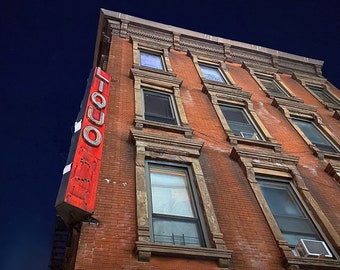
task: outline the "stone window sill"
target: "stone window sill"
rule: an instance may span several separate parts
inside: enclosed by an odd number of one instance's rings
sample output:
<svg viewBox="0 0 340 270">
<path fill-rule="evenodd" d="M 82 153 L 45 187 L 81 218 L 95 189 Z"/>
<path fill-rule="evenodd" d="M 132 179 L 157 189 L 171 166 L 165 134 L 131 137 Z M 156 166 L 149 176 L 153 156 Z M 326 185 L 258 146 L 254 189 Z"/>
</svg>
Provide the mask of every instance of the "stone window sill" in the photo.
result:
<svg viewBox="0 0 340 270">
<path fill-rule="evenodd" d="M 286 257 L 285 259 L 285 263 L 288 269 L 298 270 L 301 269 L 312 269 L 325 270 L 336 269 L 340 269 L 340 260 L 322 258 L 318 258 L 298 257 Z"/>
<path fill-rule="evenodd" d="M 317 147 L 312 144 L 308 146 L 312 149 L 314 155 L 317 157 L 322 160 L 323 159 L 327 158 L 329 159 L 340 160 L 340 153 L 331 152 L 323 151 L 319 150 Z"/>
<path fill-rule="evenodd" d="M 138 65 L 133 65 L 133 66 L 134 69 L 138 69 L 144 71 L 156 73 L 160 74 L 165 75 L 176 77 L 176 74 L 172 72 L 160 69 L 144 66 Z"/>
<path fill-rule="evenodd" d="M 209 260 L 216 260 L 220 268 L 227 269 L 230 267 L 230 261 L 232 253 L 231 251 L 211 248 L 174 245 L 145 242 L 136 242 L 136 247 L 139 261 L 150 261 L 151 256 L 155 255 L 158 256 L 174 256 L 198 259 Z"/>
<path fill-rule="evenodd" d="M 282 151 L 281 146 L 282 145 L 278 143 L 261 140 L 251 139 L 243 138 L 238 136 L 232 135 L 228 135 L 228 140 L 232 145 L 236 146 L 242 144 L 265 148 L 274 150 L 276 152 L 280 152 Z"/>
</svg>

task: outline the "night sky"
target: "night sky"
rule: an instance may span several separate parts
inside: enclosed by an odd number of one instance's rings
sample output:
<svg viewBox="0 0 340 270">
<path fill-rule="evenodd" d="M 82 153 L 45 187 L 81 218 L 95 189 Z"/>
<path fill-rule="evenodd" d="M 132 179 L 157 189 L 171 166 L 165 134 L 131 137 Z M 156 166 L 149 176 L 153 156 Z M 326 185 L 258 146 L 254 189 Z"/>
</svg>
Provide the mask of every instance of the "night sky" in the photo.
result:
<svg viewBox="0 0 340 270">
<path fill-rule="evenodd" d="M 244 1 L 240 0 L 208 1 L 208 5 L 201 1 L 172 0 L 168 1 L 116 1 L 87 1 L 46 1 L 38 0 L 22 1 L 10 0 L 0 6 L 0 30 L 1 38 L 0 47 L 1 93 L 3 102 L 1 108 L 1 144 L 2 152 L 0 172 L 1 186 L 0 190 L 1 220 L 0 269 L 9 270 L 47 270 L 56 213 L 54 205 L 70 144 L 73 124 L 76 118 L 86 85 L 86 80 L 92 67 L 94 48 L 100 8 L 111 10 L 154 21 L 229 39 L 257 45 L 324 61 L 323 75 L 340 89 L 340 0 Z"/>
</svg>

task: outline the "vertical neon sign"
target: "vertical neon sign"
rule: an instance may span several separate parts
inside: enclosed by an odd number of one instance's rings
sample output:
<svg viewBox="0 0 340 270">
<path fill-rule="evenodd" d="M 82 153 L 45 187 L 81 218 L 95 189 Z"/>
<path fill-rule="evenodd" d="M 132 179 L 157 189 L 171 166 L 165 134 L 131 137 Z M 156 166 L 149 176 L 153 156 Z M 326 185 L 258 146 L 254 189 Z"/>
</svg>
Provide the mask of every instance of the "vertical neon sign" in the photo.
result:
<svg viewBox="0 0 340 270">
<path fill-rule="evenodd" d="M 76 223 L 89 216 L 94 212 L 99 175 L 105 128 L 105 118 L 107 110 L 107 105 L 110 87 L 110 76 L 98 67 L 91 72 L 86 91 L 76 123 L 69 154 L 67 164 L 64 169 L 63 176 L 56 202 L 56 208 L 59 214 L 66 223 Z"/>
</svg>

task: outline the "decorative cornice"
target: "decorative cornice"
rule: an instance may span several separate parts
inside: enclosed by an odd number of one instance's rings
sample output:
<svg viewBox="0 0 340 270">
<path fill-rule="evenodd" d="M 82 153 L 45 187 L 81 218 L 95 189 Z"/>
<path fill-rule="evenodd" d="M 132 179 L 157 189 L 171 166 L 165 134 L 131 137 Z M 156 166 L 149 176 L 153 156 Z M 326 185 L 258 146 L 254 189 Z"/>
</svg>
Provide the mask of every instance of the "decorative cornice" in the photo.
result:
<svg viewBox="0 0 340 270">
<path fill-rule="evenodd" d="M 136 25 L 132 23 L 131 23 L 127 30 L 127 35 L 133 38 L 137 38 L 140 40 L 148 41 L 161 44 L 166 46 L 169 47 L 173 45 L 173 33 L 169 32 L 163 31 L 160 29 L 145 28 L 144 26 Z"/>
<path fill-rule="evenodd" d="M 181 51 L 182 50 L 190 51 L 196 55 L 204 56 L 212 58 L 217 60 L 224 61 L 226 58 L 225 52 L 223 44 L 218 43 L 214 42 L 208 42 L 204 40 L 196 39 L 195 37 L 189 36 L 185 36 L 181 35 L 179 41 Z"/>
<path fill-rule="evenodd" d="M 112 11 L 101 9 L 94 63 L 97 63 L 97 59 L 101 56 L 99 49 L 102 30 L 109 23 L 112 29 L 112 35 L 116 35 L 127 38 L 133 37 L 147 41 L 161 44 L 164 46 L 171 47 L 177 50 L 188 51 L 193 51 L 195 54 L 225 61 L 232 61 L 238 63 L 246 62 L 248 64 L 253 65 L 277 68 L 279 72 L 282 72 L 291 74 L 297 72 L 308 75 L 322 77 L 321 70 L 324 61 L 312 59 L 275 50 L 259 46 L 222 38 L 180 28 L 143 19 Z"/>
</svg>

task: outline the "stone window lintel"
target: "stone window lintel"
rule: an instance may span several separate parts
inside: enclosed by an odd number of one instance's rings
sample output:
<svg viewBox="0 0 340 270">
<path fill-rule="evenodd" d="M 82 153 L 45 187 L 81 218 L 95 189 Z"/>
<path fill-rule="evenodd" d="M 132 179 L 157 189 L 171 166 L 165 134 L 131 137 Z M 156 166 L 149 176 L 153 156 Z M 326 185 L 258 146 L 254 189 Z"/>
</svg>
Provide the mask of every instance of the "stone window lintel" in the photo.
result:
<svg viewBox="0 0 340 270">
<path fill-rule="evenodd" d="M 340 163 L 335 163 L 329 162 L 325 169 L 325 173 L 326 172 L 332 177 L 340 184 Z"/>
<path fill-rule="evenodd" d="M 260 73 L 268 76 L 268 74 L 272 75 L 278 72 L 278 69 L 274 67 L 266 66 L 261 66 L 261 67 L 250 62 L 242 62 L 242 66 L 241 67 L 245 69 L 253 76 L 255 76 L 255 73 Z"/>
</svg>

